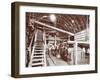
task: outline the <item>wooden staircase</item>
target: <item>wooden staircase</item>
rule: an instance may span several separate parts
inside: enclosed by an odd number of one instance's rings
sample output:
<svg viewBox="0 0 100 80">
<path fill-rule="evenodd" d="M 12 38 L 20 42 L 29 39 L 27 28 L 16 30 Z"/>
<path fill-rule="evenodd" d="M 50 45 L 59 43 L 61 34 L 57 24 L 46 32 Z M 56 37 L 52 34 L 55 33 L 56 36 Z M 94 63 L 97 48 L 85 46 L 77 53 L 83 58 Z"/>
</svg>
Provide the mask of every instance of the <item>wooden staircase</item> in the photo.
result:
<svg viewBox="0 0 100 80">
<path fill-rule="evenodd" d="M 35 67 L 46 66 L 46 42 L 45 35 L 45 31 L 43 31 L 37 30 L 35 34 L 34 46 L 33 46 L 32 50 L 32 54 L 31 54 L 29 66 L 31 67 Z"/>
</svg>

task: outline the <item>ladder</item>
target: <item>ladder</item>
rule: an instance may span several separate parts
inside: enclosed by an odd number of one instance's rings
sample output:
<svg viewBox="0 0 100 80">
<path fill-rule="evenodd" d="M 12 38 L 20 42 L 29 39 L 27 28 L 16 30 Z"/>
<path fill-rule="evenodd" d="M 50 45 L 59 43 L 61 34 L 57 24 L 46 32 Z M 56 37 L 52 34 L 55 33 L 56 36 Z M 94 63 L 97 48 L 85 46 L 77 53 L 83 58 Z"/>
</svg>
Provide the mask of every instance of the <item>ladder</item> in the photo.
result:
<svg viewBox="0 0 100 80">
<path fill-rule="evenodd" d="M 45 37 L 45 31 L 36 30 L 34 44 L 32 50 L 32 54 L 31 54 L 29 66 L 31 67 L 35 67 L 46 66 L 46 37 L 45 39 L 46 35 Z"/>
</svg>

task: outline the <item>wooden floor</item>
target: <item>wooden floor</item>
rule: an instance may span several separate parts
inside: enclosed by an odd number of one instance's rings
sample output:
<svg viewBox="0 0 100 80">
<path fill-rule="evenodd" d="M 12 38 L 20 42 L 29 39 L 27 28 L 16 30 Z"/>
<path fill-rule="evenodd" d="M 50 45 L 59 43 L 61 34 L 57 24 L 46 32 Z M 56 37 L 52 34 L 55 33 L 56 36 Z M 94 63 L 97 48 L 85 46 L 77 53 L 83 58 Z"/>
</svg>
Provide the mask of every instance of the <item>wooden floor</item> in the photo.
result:
<svg viewBox="0 0 100 80">
<path fill-rule="evenodd" d="M 69 64 L 65 61 L 61 59 L 57 58 L 54 56 L 50 54 L 51 55 L 47 55 L 47 63 L 48 65 L 46 66 L 60 66 L 67 65 Z"/>
<path fill-rule="evenodd" d="M 71 62 L 64 61 L 64 60 L 57 58 L 54 56 L 50 54 L 48 55 L 47 53 L 47 66 L 59 66 L 70 65 L 74 65 L 72 64 L 71 63 Z M 86 58 L 81 59 L 79 63 L 77 63 L 81 65 L 84 64 L 89 64 L 89 57 L 84 57 Z"/>
</svg>

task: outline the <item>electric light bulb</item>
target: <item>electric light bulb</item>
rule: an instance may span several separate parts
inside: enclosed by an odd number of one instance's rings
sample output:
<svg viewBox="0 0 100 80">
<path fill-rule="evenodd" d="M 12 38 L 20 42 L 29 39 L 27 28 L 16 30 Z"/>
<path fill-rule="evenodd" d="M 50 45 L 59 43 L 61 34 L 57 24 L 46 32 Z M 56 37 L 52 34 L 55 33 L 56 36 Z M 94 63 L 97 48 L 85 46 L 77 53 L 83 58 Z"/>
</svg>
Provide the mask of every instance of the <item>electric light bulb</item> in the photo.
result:
<svg viewBox="0 0 100 80">
<path fill-rule="evenodd" d="M 57 21 L 56 20 L 56 16 L 53 14 L 50 15 L 50 20 L 53 22 Z"/>
</svg>

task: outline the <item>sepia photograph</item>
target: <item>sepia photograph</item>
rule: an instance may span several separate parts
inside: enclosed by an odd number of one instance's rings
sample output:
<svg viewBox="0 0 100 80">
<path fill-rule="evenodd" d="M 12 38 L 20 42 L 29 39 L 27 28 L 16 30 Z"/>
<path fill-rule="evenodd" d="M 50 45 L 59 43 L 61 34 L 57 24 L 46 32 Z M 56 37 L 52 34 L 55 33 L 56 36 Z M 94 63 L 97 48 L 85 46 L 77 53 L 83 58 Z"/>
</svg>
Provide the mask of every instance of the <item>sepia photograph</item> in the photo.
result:
<svg viewBox="0 0 100 80">
<path fill-rule="evenodd" d="M 67 65 L 65 66 L 72 65 L 76 65 L 89 64 L 90 62 L 90 45 L 89 40 L 90 36 L 89 35 L 90 32 L 89 27 L 90 29 L 89 22 L 90 20 L 89 15 L 85 15 L 69 14 L 44 13 L 40 13 L 26 12 L 26 34 L 25 38 L 26 46 L 26 67 L 35 67 L 54 66 L 58 66 Z"/>
</svg>

